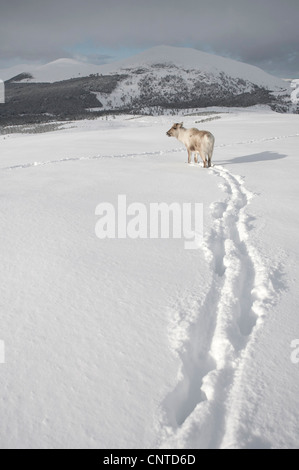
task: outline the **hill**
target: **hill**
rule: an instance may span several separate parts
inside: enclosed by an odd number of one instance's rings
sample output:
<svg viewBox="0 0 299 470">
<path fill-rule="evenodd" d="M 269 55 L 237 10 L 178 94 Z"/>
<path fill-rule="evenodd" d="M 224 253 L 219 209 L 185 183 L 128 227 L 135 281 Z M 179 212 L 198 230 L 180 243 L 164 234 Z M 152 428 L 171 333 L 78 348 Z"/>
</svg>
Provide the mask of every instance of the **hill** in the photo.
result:
<svg viewBox="0 0 299 470">
<path fill-rule="evenodd" d="M 100 114 L 107 113 L 135 113 L 158 114 L 166 111 L 198 108 L 212 106 L 251 106 L 259 104 L 268 104 L 276 111 L 288 111 L 290 107 L 290 92 L 288 83 L 267 73 L 256 67 L 233 60 L 191 49 L 165 46 L 159 46 L 127 59 L 115 63 L 98 66 L 67 59 L 61 59 L 15 76 L 6 81 L 6 104 L 0 108 L 0 123 L 39 122 L 51 119 L 77 119 L 88 116 L 92 113 Z"/>
</svg>

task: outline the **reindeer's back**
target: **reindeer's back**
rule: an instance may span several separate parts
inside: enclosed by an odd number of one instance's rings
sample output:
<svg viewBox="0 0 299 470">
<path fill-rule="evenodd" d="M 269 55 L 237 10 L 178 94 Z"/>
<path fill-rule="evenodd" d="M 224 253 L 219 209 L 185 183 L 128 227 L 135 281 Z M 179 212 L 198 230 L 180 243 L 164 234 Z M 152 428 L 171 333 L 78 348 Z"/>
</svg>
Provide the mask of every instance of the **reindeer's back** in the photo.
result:
<svg viewBox="0 0 299 470">
<path fill-rule="evenodd" d="M 189 136 L 191 137 L 196 136 L 202 138 L 206 137 L 211 138 L 214 136 L 208 131 L 202 130 L 200 130 L 196 128 L 190 128 L 189 130 L 188 128 Z"/>
<path fill-rule="evenodd" d="M 193 147 L 203 147 L 207 145 L 209 145 L 214 142 L 214 136 L 208 131 L 203 130 L 199 130 L 195 128 L 191 128 L 187 130 L 188 134 L 188 139 L 190 143 Z"/>
</svg>

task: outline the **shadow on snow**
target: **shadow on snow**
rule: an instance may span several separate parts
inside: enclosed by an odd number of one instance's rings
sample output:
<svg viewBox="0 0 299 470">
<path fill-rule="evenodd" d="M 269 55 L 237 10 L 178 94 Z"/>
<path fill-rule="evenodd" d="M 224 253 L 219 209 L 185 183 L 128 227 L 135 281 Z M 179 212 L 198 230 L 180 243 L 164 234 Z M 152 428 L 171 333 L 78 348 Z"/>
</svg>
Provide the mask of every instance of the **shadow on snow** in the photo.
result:
<svg viewBox="0 0 299 470">
<path fill-rule="evenodd" d="M 283 159 L 287 157 L 287 155 L 280 154 L 273 152 L 265 151 L 267 152 L 263 152 L 255 154 L 249 155 L 245 155 L 240 157 L 236 157 L 229 160 L 227 160 L 223 162 L 217 162 L 218 164 L 223 165 L 234 164 L 251 163 L 273 161 Z"/>
</svg>

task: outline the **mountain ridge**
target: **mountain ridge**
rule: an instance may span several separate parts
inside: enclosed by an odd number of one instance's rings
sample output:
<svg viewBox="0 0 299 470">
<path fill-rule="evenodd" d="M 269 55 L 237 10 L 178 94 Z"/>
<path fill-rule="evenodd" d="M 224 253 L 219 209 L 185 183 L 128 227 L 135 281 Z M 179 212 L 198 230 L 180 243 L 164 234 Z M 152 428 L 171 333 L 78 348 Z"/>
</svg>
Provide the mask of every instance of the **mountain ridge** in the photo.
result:
<svg viewBox="0 0 299 470">
<path fill-rule="evenodd" d="M 190 48 L 160 45 L 146 50 L 140 53 L 121 60 L 101 65 L 97 65 L 70 58 L 60 58 L 45 64 L 31 68 L 27 64 L 23 71 L 19 67 L 17 75 L 24 73 L 32 75 L 31 83 L 48 83 L 82 77 L 92 74 L 100 74 L 105 75 L 113 74 L 140 66 L 148 66 L 162 64 L 179 67 L 184 69 L 199 70 L 204 72 L 215 73 L 221 71 L 231 75 L 234 78 L 240 78 L 258 81 L 260 85 L 271 84 L 271 86 L 283 87 L 284 81 L 281 79 L 272 75 L 257 67 L 243 62 Z M 13 76 L 7 77 L 6 80 L 15 78 Z M 17 69 L 13 67 L 14 72 Z"/>
<path fill-rule="evenodd" d="M 0 122 L 15 121 L 22 117 L 22 122 L 26 119 L 36 121 L 54 119 L 77 119 L 111 113 L 139 113 L 152 114 L 172 110 L 193 109 L 214 106 L 240 106 L 245 107 L 261 104 L 268 104 L 273 110 L 285 112 L 291 110 L 290 85 L 281 79 L 270 75 L 256 67 L 229 59 L 186 48 L 177 48 L 169 46 L 158 46 L 121 61 L 94 67 L 95 74 L 83 75 L 91 70 L 87 64 L 78 71 L 81 64 L 71 59 L 60 59 L 45 65 L 34 71 L 27 71 L 7 81 L 6 86 L 7 103 L 0 110 Z M 56 76 L 65 77 L 66 72 L 76 77 L 55 81 Z"/>
</svg>

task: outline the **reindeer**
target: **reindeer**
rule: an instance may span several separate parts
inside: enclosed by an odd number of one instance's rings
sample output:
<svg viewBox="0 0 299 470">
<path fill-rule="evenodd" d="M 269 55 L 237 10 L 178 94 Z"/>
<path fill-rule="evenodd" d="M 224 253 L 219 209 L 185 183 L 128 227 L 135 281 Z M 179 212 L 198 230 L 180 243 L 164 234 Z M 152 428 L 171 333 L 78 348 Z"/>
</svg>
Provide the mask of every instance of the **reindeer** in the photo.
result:
<svg viewBox="0 0 299 470">
<path fill-rule="evenodd" d="M 183 127 L 183 123 L 175 123 L 170 130 L 166 132 L 166 135 L 170 137 L 175 137 L 186 146 L 188 153 L 188 162 L 190 165 L 191 161 L 192 152 L 194 152 L 194 161 L 196 164 L 198 160 L 197 155 L 199 154 L 203 162 L 204 168 L 211 166 L 211 162 L 214 145 L 215 138 L 210 132 L 206 131 L 201 131 L 195 128 L 187 129 Z"/>
</svg>

